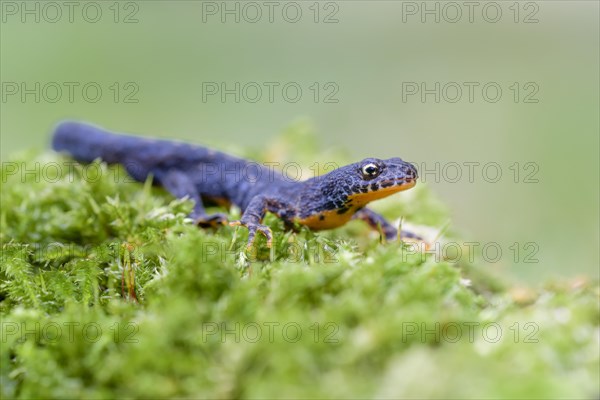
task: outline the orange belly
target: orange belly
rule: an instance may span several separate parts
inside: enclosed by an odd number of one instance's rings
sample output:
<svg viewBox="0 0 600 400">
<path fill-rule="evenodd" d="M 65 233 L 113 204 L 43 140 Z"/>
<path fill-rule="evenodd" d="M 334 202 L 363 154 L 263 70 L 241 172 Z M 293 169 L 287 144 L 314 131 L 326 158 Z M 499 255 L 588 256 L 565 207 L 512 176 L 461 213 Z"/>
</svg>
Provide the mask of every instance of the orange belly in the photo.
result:
<svg viewBox="0 0 600 400">
<path fill-rule="evenodd" d="M 355 209 L 350 209 L 342 214 L 338 214 L 337 210 L 325 211 L 303 219 L 295 219 L 295 222 L 308 227 L 313 230 L 320 230 L 337 228 L 347 223 L 351 219 L 355 212 Z"/>
</svg>

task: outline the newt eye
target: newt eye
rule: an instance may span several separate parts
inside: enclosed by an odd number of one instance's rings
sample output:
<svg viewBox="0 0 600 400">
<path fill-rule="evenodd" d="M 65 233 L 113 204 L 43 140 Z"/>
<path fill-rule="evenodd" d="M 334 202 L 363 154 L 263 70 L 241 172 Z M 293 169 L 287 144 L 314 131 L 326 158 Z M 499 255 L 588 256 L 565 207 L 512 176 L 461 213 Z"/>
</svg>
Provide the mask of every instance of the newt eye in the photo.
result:
<svg viewBox="0 0 600 400">
<path fill-rule="evenodd" d="M 362 166 L 361 171 L 364 179 L 368 180 L 377 177 L 380 173 L 381 172 L 380 167 L 373 163 L 369 163 Z"/>
</svg>

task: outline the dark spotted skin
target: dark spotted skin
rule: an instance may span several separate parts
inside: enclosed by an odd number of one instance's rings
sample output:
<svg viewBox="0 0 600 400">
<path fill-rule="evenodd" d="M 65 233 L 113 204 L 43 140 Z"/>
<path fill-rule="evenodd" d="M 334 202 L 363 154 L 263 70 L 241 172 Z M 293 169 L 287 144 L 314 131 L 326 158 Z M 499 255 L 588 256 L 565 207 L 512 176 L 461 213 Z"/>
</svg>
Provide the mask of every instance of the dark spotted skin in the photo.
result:
<svg viewBox="0 0 600 400">
<path fill-rule="evenodd" d="M 228 223 L 225 214 L 207 214 L 203 204 L 236 205 L 242 210 L 241 220 L 230 222 L 231 226 L 242 225 L 249 230 L 248 246 L 252 244 L 258 231 L 267 237 L 267 244 L 271 246 L 272 236 L 270 229 L 261 224 L 266 212 L 276 214 L 290 230 L 297 224 L 305 225 L 314 230 L 335 228 L 354 218 L 364 220 L 373 228 L 381 231 L 389 241 L 398 237 L 397 229 L 379 215 L 364 207 L 369 202 L 415 186 L 418 173 L 413 165 L 398 158 L 383 160 L 371 158 L 339 168 L 327 174 L 303 181 L 291 181 L 280 174 L 256 163 L 202 147 L 180 142 L 145 138 L 111 133 L 95 126 L 76 122 L 63 122 L 54 131 L 52 145 L 54 150 L 67 152 L 78 161 L 85 162 L 101 159 L 110 164 L 122 164 L 133 178 L 143 183 L 151 173 L 155 183 L 162 186 L 176 197 L 181 198 L 188 196 L 195 204 L 191 217 L 202 227 L 216 226 Z M 408 233 L 402 232 L 403 237 L 415 237 Z"/>
</svg>

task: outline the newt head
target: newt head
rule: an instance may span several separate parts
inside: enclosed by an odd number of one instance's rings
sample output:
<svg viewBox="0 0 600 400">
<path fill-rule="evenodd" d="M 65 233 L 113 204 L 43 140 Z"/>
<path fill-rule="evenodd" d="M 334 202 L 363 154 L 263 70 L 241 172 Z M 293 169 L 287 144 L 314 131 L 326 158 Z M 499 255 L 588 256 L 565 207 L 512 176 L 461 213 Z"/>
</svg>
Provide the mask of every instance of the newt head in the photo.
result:
<svg viewBox="0 0 600 400">
<path fill-rule="evenodd" d="M 416 168 L 413 164 L 406 162 L 399 158 L 391 158 L 386 160 L 382 160 L 374 158 L 368 158 L 360 162 L 349 166 L 351 171 L 354 166 L 355 185 L 351 186 L 348 198 L 355 205 L 362 206 L 374 200 L 380 199 L 401 191 L 409 189 L 415 186 L 418 175 Z"/>
<path fill-rule="evenodd" d="M 328 229 L 343 225 L 359 210 L 372 201 L 380 199 L 415 186 L 418 174 L 415 166 L 398 158 L 392 158 L 384 160 L 375 158 L 369 158 L 337 169 L 325 175 L 304 181 L 305 185 L 301 198 L 301 204 L 310 205 L 301 211 L 297 222 L 308 226 L 312 229 Z"/>
</svg>

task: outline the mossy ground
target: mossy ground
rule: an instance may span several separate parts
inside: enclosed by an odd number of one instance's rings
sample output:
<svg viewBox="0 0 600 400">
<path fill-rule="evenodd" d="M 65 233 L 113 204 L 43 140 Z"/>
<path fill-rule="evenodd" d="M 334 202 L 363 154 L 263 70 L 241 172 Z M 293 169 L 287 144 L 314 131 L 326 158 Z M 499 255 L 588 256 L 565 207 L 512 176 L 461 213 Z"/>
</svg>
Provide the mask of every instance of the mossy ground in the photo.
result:
<svg viewBox="0 0 600 400">
<path fill-rule="evenodd" d="M 188 201 L 175 200 L 161 189 L 129 181 L 122 169 L 101 164 L 83 167 L 51 153 L 20 155 L 2 165 L 1 223 L 0 308 L 2 323 L 0 384 L 3 398 L 109 398 L 118 397 L 277 398 L 597 398 L 599 391 L 599 284 L 584 279 L 548 283 L 536 289 L 515 289 L 477 267 L 477 262 L 448 262 L 408 250 L 402 243 L 383 244 L 358 221 L 336 231 L 285 233 L 276 218 L 266 218 L 276 236 L 274 251 L 267 250 L 261 237 L 257 252 L 245 251 L 246 232 L 227 227 L 212 232 L 195 228 L 186 217 L 192 206 Z M 385 215 L 438 229 L 446 223 L 445 210 L 423 186 L 388 201 Z M 264 153 L 251 154 L 259 159 L 300 161 L 309 170 L 317 150 L 302 132 L 291 132 Z M 328 154 L 319 159 L 343 161 L 344 155 Z"/>
</svg>

